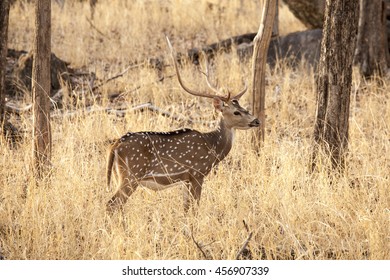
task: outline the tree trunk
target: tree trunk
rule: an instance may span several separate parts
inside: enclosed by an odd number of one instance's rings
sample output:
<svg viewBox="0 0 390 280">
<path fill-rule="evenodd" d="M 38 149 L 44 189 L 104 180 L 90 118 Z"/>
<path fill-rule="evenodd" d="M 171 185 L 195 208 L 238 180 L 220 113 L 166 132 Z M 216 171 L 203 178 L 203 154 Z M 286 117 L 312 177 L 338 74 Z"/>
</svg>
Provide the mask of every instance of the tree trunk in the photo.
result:
<svg viewBox="0 0 390 280">
<path fill-rule="evenodd" d="M 388 54 L 390 54 L 390 0 L 386 0 L 385 5 L 386 3 L 386 22 L 387 32 L 386 30 L 387 36 Z M 388 59 L 388 67 L 390 67 L 390 62 Z"/>
<path fill-rule="evenodd" d="M 272 34 L 272 37 L 278 37 L 279 35 L 279 0 L 276 0 L 276 7 L 274 19 Z"/>
<path fill-rule="evenodd" d="M 319 148 L 330 156 L 333 169 L 344 169 L 345 163 L 344 156 L 348 146 L 349 110 L 351 85 L 352 81 L 352 66 L 354 55 L 357 34 L 359 11 L 359 2 L 355 0 L 328 0 L 326 5 L 323 35 L 321 46 L 321 54 L 316 82 L 318 95 L 317 106 L 317 113 L 314 132 L 315 146 L 313 154 L 313 168 L 315 166 Z"/>
<path fill-rule="evenodd" d="M 313 29 L 322 28 L 323 24 L 323 20 L 325 4 L 325 0 L 282 0 L 287 5 L 289 9 L 294 15 L 298 19 L 309 29 Z"/>
<path fill-rule="evenodd" d="M 5 88 L 6 63 L 7 51 L 8 26 L 9 12 L 10 4 L 9 0 L 2 0 L 0 3 L 0 131 L 3 132 L 3 127 L 5 119 L 4 120 L 5 96 L 6 91 Z"/>
<path fill-rule="evenodd" d="M 360 73 L 365 77 L 370 77 L 377 73 L 381 76 L 386 76 L 389 59 L 389 55 L 387 39 L 386 16 L 386 5 L 385 0 L 360 0 L 360 10 L 359 27 L 356 52 L 355 57 L 355 62 L 359 67 Z"/>
<path fill-rule="evenodd" d="M 253 83 L 253 114 L 259 118 L 261 124 L 255 132 L 254 143 L 255 147 L 259 147 L 260 143 L 264 141 L 265 123 L 265 75 L 267 55 L 269 45 L 271 37 L 276 10 L 276 0 L 265 0 L 263 8 L 262 17 L 258 32 L 254 40 L 253 61 L 252 79 Z"/>
<path fill-rule="evenodd" d="M 360 10 L 359 27 L 355 58 L 355 64 L 359 65 L 360 73 L 365 77 L 370 77 L 376 73 L 382 76 L 387 74 L 390 64 L 390 0 L 360 0 Z M 323 22 L 324 8 L 325 0 L 283 0 L 290 10 L 304 25 L 310 29 L 315 28 L 322 28 Z"/>
<path fill-rule="evenodd" d="M 50 105 L 49 100 L 51 84 L 50 73 L 51 36 L 51 0 L 36 0 L 35 11 L 35 32 L 33 52 L 34 53 L 32 77 L 33 109 L 34 118 L 33 119 L 33 154 L 35 171 L 38 178 L 42 178 L 46 173 L 50 164 L 51 154 L 51 139 L 50 116 Z"/>
</svg>

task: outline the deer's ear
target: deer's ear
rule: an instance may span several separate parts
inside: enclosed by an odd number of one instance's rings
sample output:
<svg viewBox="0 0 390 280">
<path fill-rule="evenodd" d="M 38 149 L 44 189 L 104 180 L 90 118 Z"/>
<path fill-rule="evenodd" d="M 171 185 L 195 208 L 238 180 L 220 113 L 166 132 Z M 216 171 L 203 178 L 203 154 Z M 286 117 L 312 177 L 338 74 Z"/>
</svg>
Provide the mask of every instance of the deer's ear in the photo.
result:
<svg viewBox="0 0 390 280">
<path fill-rule="evenodd" d="M 224 105 L 222 100 L 219 98 L 214 98 L 213 101 L 214 108 L 218 111 L 222 111 L 223 105 Z"/>
</svg>

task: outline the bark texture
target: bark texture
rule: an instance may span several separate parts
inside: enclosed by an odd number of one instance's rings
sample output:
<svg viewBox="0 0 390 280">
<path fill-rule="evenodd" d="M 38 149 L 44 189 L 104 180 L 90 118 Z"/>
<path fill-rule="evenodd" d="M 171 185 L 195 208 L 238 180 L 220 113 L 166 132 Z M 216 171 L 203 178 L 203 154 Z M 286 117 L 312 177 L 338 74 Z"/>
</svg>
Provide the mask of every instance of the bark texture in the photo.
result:
<svg viewBox="0 0 390 280">
<path fill-rule="evenodd" d="M 33 50 L 34 54 L 32 76 L 33 110 L 33 152 L 34 164 L 36 175 L 40 178 L 46 175 L 46 172 L 50 164 L 51 154 L 51 138 L 50 115 L 50 100 L 49 98 L 51 86 L 50 73 L 51 35 L 51 0 L 36 0 L 35 7 L 35 28 L 34 45 Z"/>
<path fill-rule="evenodd" d="M 282 0 L 287 5 L 289 9 L 294 15 L 297 18 L 308 28 L 311 29 L 322 28 L 323 24 L 323 20 L 325 4 L 325 0 Z"/>
<path fill-rule="evenodd" d="M 325 21 L 323 31 L 323 36 L 321 46 L 321 53 L 316 83 L 318 95 L 317 106 L 317 114 L 314 132 L 315 146 L 313 157 L 313 166 L 315 166 L 319 148 L 330 156 L 333 168 L 343 168 L 345 164 L 344 156 L 348 146 L 349 112 L 351 84 L 352 82 L 352 67 L 357 35 L 359 8 L 359 2 L 355 0 L 328 0 L 325 12 Z"/>
<path fill-rule="evenodd" d="M 259 127 L 255 132 L 254 143 L 256 147 L 260 147 L 260 143 L 264 141 L 265 123 L 265 75 L 267 56 L 268 48 L 270 43 L 276 10 L 276 0 L 266 0 L 264 3 L 262 18 L 257 35 L 254 40 L 253 61 L 253 68 L 252 72 L 253 76 L 253 114 L 259 119 L 261 123 Z"/>
<path fill-rule="evenodd" d="M 355 58 L 355 62 L 359 67 L 360 73 L 365 77 L 370 77 L 376 74 L 382 76 L 386 75 L 389 62 L 389 53 L 386 23 L 386 0 L 360 0 L 360 11 L 359 26 L 356 50 Z"/>
<path fill-rule="evenodd" d="M 9 0 L 2 0 L 0 3 L 0 131 L 3 131 L 4 118 L 5 98 L 6 91 L 5 87 L 6 63 L 7 51 L 8 27 L 9 11 L 10 4 Z"/>
</svg>

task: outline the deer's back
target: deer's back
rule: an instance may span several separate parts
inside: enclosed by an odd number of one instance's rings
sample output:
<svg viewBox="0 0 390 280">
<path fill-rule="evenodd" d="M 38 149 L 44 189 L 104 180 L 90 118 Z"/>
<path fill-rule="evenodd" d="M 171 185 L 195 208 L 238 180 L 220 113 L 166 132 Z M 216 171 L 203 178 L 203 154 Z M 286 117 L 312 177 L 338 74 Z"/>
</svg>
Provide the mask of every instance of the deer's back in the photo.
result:
<svg viewBox="0 0 390 280">
<path fill-rule="evenodd" d="M 182 129 L 169 132 L 144 132 L 128 133 L 119 139 L 115 148 L 117 154 L 126 169 L 130 169 L 133 174 L 137 174 L 138 177 L 148 176 L 158 174 L 176 174 L 188 171 L 194 175 L 198 173 L 205 175 L 209 173 L 216 160 L 215 154 L 200 132 L 192 129 Z"/>
</svg>

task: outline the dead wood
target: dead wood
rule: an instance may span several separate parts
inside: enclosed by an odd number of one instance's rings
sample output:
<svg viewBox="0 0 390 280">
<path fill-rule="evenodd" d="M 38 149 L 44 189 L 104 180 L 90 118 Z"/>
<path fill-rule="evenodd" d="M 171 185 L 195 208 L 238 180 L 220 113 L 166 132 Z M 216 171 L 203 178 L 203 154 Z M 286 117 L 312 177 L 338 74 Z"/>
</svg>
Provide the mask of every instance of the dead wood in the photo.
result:
<svg viewBox="0 0 390 280">
<path fill-rule="evenodd" d="M 125 75 L 129 70 L 133 69 L 138 68 L 146 63 L 141 63 L 139 64 L 132 64 L 127 67 L 121 72 L 107 79 L 99 84 L 92 87 L 91 88 L 92 91 L 94 91 L 104 85 L 111 81 L 112 81 Z"/>
<path fill-rule="evenodd" d="M 243 222 L 243 223 L 246 230 L 249 234 L 247 238 L 244 242 L 240 249 L 237 253 L 236 256 L 236 260 L 243 259 L 249 260 L 253 259 L 251 250 L 248 248 L 247 248 L 250 241 L 253 235 L 253 232 L 250 232 L 249 228 L 244 219 Z"/>
<path fill-rule="evenodd" d="M 207 125 L 214 125 L 217 121 L 210 121 L 196 120 L 190 117 L 186 117 L 182 115 L 172 113 L 166 110 L 160 108 L 151 103 L 152 102 L 148 102 L 136 105 L 129 108 L 119 108 L 101 107 L 93 105 L 80 109 L 69 111 L 58 109 L 52 112 L 51 115 L 52 118 L 62 118 L 66 117 L 70 118 L 77 117 L 104 112 L 110 114 L 114 114 L 119 117 L 123 117 L 127 113 L 134 111 L 140 111 L 142 112 L 146 110 L 157 113 L 163 116 L 182 123 L 190 125 L 196 123 Z M 19 107 L 13 103 L 7 102 L 5 108 L 7 113 L 12 114 L 21 115 L 29 112 L 32 108 L 32 104 L 27 105 L 23 107 Z M 55 103 L 52 99 L 52 104 L 56 104 Z"/>
<path fill-rule="evenodd" d="M 13 114 L 20 115 L 26 112 L 30 111 L 31 107 L 32 109 L 32 104 L 30 104 L 21 108 L 16 106 L 15 104 L 9 102 L 5 104 L 5 112 L 8 113 Z"/>
<path fill-rule="evenodd" d="M 217 52 L 222 51 L 226 52 L 231 50 L 233 46 L 237 46 L 243 44 L 251 44 L 253 40 L 256 35 L 256 33 L 248 33 L 241 35 L 232 37 L 221 41 L 216 43 L 211 44 L 201 48 L 202 49 L 195 48 L 188 50 L 187 54 L 191 61 L 196 64 L 199 64 L 199 59 L 202 53 L 204 53 L 208 58 L 212 58 Z"/>
<path fill-rule="evenodd" d="M 246 248 L 250 241 L 252 237 L 253 233 L 251 232 L 243 244 L 241 248 L 236 255 L 236 260 L 239 260 L 241 258 L 248 259 L 252 259 L 252 255 L 250 251 Z"/>
<path fill-rule="evenodd" d="M 169 79 L 175 77 L 175 75 L 170 75 L 166 76 L 162 76 L 157 80 L 155 82 L 147 83 L 149 84 L 139 85 L 132 89 L 127 91 L 116 93 L 111 94 L 107 97 L 112 101 L 114 99 L 123 97 L 130 93 L 136 92 L 137 91 L 141 88 L 145 86 L 151 85 L 157 83 L 157 82 L 161 82 L 166 79 Z"/>
<path fill-rule="evenodd" d="M 109 40 L 111 40 L 111 38 L 97 28 L 87 16 L 86 19 L 87 21 L 93 29 L 100 35 Z"/>
<path fill-rule="evenodd" d="M 91 114 L 101 113 L 104 112 L 110 114 L 114 114 L 119 117 L 123 117 L 127 113 L 134 111 L 140 111 L 142 112 L 146 110 L 157 113 L 165 117 L 170 118 L 176 121 L 183 122 L 190 124 L 197 122 L 190 118 L 186 118 L 186 117 L 175 114 L 160 108 L 156 106 L 150 102 L 142 103 L 143 104 L 136 105 L 130 108 L 114 108 L 104 107 L 90 106 L 83 109 L 71 111 L 63 111 L 59 110 L 51 114 L 51 117 L 56 118 L 70 117 L 70 118 L 74 117 L 83 116 Z"/>
<path fill-rule="evenodd" d="M 206 251 L 202 249 L 207 245 L 202 245 L 198 242 L 196 241 L 192 230 L 191 232 L 191 237 L 194 243 L 198 249 L 202 254 L 204 258 L 204 259 L 209 260 L 213 260 L 213 258 L 208 250 L 206 253 Z M 210 245 L 209 243 L 208 245 Z"/>
<path fill-rule="evenodd" d="M 303 60 L 311 67 L 315 68 L 319 59 L 320 47 L 322 36 L 322 29 L 316 29 L 314 30 L 308 30 L 290 33 L 284 36 L 276 37 L 272 37 L 267 54 L 267 63 L 274 68 L 278 60 L 285 60 L 291 67 L 297 67 Z M 235 50 L 240 59 L 247 60 L 251 58 L 253 53 L 253 41 L 257 33 L 249 33 L 230 38 L 217 43 L 211 44 L 201 48 L 193 48 L 188 51 L 188 58 L 195 64 L 199 64 L 199 59 L 204 55 L 208 59 L 212 59 L 217 52 L 230 52 Z M 178 59 L 184 55 L 178 54 Z"/>
</svg>

